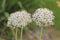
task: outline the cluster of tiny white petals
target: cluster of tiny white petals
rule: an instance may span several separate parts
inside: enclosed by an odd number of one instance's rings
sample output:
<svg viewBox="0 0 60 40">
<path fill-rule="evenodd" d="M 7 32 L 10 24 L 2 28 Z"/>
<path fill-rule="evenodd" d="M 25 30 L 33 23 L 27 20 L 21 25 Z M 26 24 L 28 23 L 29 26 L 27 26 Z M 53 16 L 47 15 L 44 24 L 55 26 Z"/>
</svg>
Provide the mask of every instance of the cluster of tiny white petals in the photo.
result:
<svg viewBox="0 0 60 40">
<path fill-rule="evenodd" d="M 31 16 L 28 12 L 24 10 L 25 11 L 18 11 L 14 13 L 12 13 L 8 19 L 7 26 L 11 27 L 15 27 L 13 28 L 18 27 L 24 27 L 30 23 L 31 22 L 32 22 Z"/>
<path fill-rule="evenodd" d="M 38 8 L 32 16 L 33 18 L 32 17 L 33 21 L 35 21 L 37 25 L 42 26 L 46 26 L 55 24 L 53 22 L 53 21 L 55 17 L 56 16 L 54 16 L 52 11 L 46 8 L 39 8 L 39 10 Z"/>
</svg>

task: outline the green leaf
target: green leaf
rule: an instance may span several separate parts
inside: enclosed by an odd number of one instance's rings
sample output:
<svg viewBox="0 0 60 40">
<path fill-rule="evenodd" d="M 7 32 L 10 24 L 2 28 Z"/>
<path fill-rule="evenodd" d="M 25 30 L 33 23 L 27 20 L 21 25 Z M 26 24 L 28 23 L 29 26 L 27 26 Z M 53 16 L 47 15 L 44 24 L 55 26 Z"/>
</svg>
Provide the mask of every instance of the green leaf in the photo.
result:
<svg viewBox="0 0 60 40">
<path fill-rule="evenodd" d="M 7 20 L 9 16 L 9 13 L 7 12 L 5 12 L 4 15 Z"/>
<path fill-rule="evenodd" d="M 1 4 L 0 2 L 0 12 L 6 11 L 5 10 L 5 8 L 6 0 L 1 0 L 3 1 L 0 0 Z"/>
<path fill-rule="evenodd" d="M 22 5 L 21 1 L 18 1 L 17 3 L 21 10 L 25 10 L 24 6 Z"/>
<path fill-rule="evenodd" d="M 0 0 L 0 13 L 2 10 L 2 6 L 1 8 L 2 2 L 2 0 Z"/>
</svg>

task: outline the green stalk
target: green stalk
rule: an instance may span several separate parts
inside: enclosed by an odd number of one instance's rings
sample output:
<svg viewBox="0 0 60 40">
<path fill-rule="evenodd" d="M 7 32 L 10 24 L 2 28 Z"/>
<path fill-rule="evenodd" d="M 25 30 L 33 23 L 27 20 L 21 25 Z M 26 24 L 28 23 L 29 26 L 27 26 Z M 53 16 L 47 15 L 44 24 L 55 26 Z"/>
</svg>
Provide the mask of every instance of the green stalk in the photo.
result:
<svg viewBox="0 0 60 40">
<path fill-rule="evenodd" d="M 40 40 L 42 40 L 43 28 L 44 27 L 41 27 L 40 32 Z"/>
<path fill-rule="evenodd" d="M 14 40 L 18 40 L 17 31 L 18 33 L 18 28 L 16 26 L 16 33 L 15 37 L 16 39 Z"/>
<path fill-rule="evenodd" d="M 16 38 L 16 34 L 15 33 L 14 28 L 10 28 L 14 37 L 15 38 Z"/>
<path fill-rule="evenodd" d="M 22 26 L 21 31 L 20 40 L 22 40 L 23 32 L 23 28 Z"/>
<path fill-rule="evenodd" d="M 22 9 L 20 10 L 24 10 L 24 8 L 23 4 L 19 1 L 17 2 L 18 6 Z"/>
</svg>

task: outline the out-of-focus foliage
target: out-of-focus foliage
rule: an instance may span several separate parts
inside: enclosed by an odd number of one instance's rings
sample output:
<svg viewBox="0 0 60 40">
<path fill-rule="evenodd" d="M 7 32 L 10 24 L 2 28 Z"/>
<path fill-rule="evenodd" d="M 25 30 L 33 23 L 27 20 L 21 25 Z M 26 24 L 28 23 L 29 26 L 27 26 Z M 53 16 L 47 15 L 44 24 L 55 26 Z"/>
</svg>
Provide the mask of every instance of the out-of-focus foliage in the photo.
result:
<svg viewBox="0 0 60 40">
<path fill-rule="evenodd" d="M 26 1 L 22 0 L 21 1 L 24 6 L 28 11 L 33 13 L 36 9 L 41 7 L 46 8 L 47 8 L 53 11 L 55 16 L 55 21 L 54 19 L 55 26 L 53 26 L 57 29 L 60 29 L 60 20 L 59 22 L 60 18 L 60 15 L 59 17 L 60 11 L 60 7 L 58 7 L 56 2 L 60 0 L 24 0 Z"/>
<path fill-rule="evenodd" d="M 34 11 L 38 8 L 47 8 L 53 11 L 55 16 L 55 21 L 54 19 L 55 25 L 54 27 L 58 29 L 60 29 L 60 7 L 57 6 L 56 1 L 58 0 L 0 0 L 0 30 L 2 27 L 2 30 L 5 26 L 6 28 L 6 25 L 7 19 L 10 13 L 23 9 L 24 9 L 33 14 Z M 33 22 L 31 23 L 32 27 L 34 26 L 35 28 L 36 26 Z"/>
</svg>

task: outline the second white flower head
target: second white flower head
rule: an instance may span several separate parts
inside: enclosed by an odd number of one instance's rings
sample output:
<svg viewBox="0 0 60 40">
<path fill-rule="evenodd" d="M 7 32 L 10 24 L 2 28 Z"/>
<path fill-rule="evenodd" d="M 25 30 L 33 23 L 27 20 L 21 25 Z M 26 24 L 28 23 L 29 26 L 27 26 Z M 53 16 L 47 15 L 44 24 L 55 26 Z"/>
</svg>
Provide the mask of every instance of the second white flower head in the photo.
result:
<svg viewBox="0 0 60 40">
<path fill-rule="evenodd" d="M 39 8 L 39 10 L 38 8 L 32 16 L 33 18 L 32 17 L 33 21 L 35 21 L 37 25 L 41 26 L 45 25 L 43 26 L 53 25 L 54 24 L 53 21 L 55 17 L 56 16 L 54 16 L 52 11 L 46 8 Z"/>
</svg>

